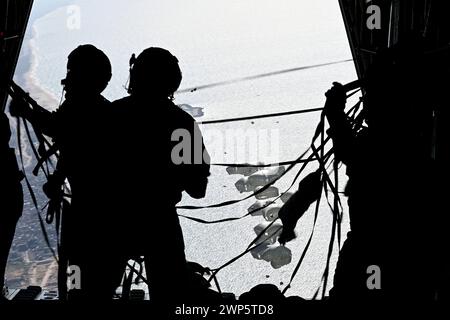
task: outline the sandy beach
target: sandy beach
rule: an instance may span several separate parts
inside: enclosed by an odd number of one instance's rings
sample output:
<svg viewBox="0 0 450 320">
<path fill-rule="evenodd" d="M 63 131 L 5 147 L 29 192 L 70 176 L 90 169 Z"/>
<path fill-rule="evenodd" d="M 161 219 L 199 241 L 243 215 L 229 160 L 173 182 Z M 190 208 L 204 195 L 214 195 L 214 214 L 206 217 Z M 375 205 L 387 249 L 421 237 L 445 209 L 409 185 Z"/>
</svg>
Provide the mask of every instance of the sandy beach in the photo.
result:
<svg viewBox="0 0 450 320">
<path fill-rule="evenodd" d="M 42 233 L 38 220 L 36 210 L 32 204 L 28 190 L 24 184 L 24 194 L 25 198 L 23 214 L 17 226 L 14 242 L 10 254 L 9 261 L 6 272 L 7 285 L 12 288 L 22 288 L 31 285 L 37 285 L 52 290 L 57 288 L 57 283 L 56 278 L 58 265 L 51 255 L 49 250 L 43 240 Z M 28 32 L 23 44 L 21 54 L 14 78 L 17 84 L 23 88 L 34 99 L 42 106 L 50 110 L 56 109 L 59 103 L 58 99 L 41 87 L 35 73 L 38 63 L 38 59 L 36 49 L 34 45 L 35 30 L 31 24 L 31 32 Z M 35 192 L 42 197 L 41 187 L 44 182 L 41 176 L 36 177 L 31 174 L 35 162 L 33 158 L 26 135 L 23 131 L 21 136 L 24 161 L 25 166 Z M 11 145 L 17 146 L 15 130 L 16 122 L 15 118 L 10 120 L 13 133 Z M 56 239 L 53 230 L 48 227 L 53 243 Z"/>
</svg>

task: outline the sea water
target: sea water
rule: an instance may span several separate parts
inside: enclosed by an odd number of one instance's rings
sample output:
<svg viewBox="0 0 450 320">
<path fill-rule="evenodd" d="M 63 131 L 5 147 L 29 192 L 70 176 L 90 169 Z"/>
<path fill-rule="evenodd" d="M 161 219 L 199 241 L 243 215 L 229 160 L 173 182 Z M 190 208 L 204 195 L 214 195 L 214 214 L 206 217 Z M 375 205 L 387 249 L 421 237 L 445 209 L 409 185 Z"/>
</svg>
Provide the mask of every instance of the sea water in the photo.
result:
<svg viewBox="0 0 450 320">
<path fill-rule="evenodd" d="M 347 82 L 356 79 L 353 62 L 348 62 L 240 81 L 233 80 L 289 69 L 351 59 L 351 54 L 337 1 L 259 0 L 176 0 L 160 1 L 138 0 L 125 1 L 113 0 L 92 0 L 64 1 L 60 7 L 52 7 L 47 0 L 35 1 L 35 11 L 40 9 L 44 12 L 31 22 L 24 48 L 29 51 L 26 62 L 29 66 L 25 81 L 31 93 L 38 88 L 41 95 L 47 95 L 47 108 L 56 109 L 61 96 L 60 80 L 65 77 L 67 55 L 80 44 L 92 43 L 106 52 L 113 64 L 113 79 L 104 94 L 110 101 L 125 96 L 130 56 L 150 46 L 158 46 L 168 49 L 178 57 L 183 74 L 181 90 L 226 81 L 232 83 L 195 91 L 175 94 L 175 103 L 188 105 L 201 111 L 197 121 L 239 117 L 320 107 L 324 105 L 324 94 L 334 81 Z M 279 161 L 293 160 L 307 149 L 320 117 L 318 112 L 291 116 L 200 126 L 205 136 L 216 136 L 207 147 L 212 149 L 212 163 L 248 161 L 249 151 L 239 158 L 234 151 L 238 142 L 217 144 L 217 136 L 241 132 L 255 132 L 268 135 L 267 139 L 259 140 L 258 151 L 269 139 L 274 145 L 268 153 L 275 153 Z M 181 218 L 185 240 L 187 259 L 215 269 L 244 250 L 255 237 L 254 227 L 265 220 L 260 216 L 251 216 L 240 220 L 218 224 L 202 224 Z M 222 290 L 240 294 L 260 283 L 270 283 L 285 288 L 311 234 L 314 213 L 312 207 L 299 222 L 297 229 L 297 239 L 287 244 L 293 255 L 291 264 L 275 270 L 267 262 L 254 259 L 249 253 L 217 274 Z M 321 284 L 331 231 L 332 214 L 324 201 L 321 208 L 311 246 L 288 294 L 310 298 Z M 184 195 L 181 205 L 207 205 L 245 197 L 248 193 L 240 194 L 234 185 L 241 175 L 229 175 L 225 167 L 213 166 L 206 197 L 201 200 L 194 200 Z M 26 281 L 31 279 L 36 284 L 48 285 L 54 277 L 54 264 L 51 272 L 39 270 L 40 257 L 33 255 L 36 246 L 42 246 L 38 226 L 32 230 L 36 235 L 33 243 L 25 242 L 16 257 L 16 266 L 22 258 L 31 269 L 25 277 L 9 267 L 9 275 Z M 256 199 L 252 198 L 237 204 L 214 209 L 178 210 L 183 214 L 211 220 L 244 215 Z M 292 183 L 297 167 L 274 185 L 282 192 Z M 25 205 L 24 216 L 38 224 L 30 202 Z M 330 271 L 332 276 L 339 248 L 335 245 Z M 22 220 L 15 243 L 26 236 Z M 149 194 L 148 201 L 149 214 L 162 214 L 150 211 L 154 200 Z M 140 166 L 147 169 L 144 156 L 136 159 Z M 136 153 L 143 153 L 152 147 L 150 142 Z M 348 229 L 347 221 L 344 216 L 343 236 Z M 148 125 L 157 124 L 159 119 L 148 119 Z M 43 204 L 46 198 L 40 193 L 40 200 Z M 307 172 L 317 168 L 312 165 Z M 150 245 L 165 245 L 156 242 Z"/>
</svg>

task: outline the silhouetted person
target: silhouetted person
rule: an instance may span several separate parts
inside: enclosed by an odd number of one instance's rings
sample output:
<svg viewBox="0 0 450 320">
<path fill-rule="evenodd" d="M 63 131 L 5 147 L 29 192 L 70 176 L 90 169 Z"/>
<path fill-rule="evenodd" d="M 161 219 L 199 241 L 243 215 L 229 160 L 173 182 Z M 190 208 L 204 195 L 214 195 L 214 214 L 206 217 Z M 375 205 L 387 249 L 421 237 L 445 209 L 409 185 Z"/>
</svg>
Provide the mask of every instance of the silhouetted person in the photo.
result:
<svg viewBox="0 0 450 320">
<path fill-rule="evenodd" d="M 435 93 L 429 95 L 430 101 L 436 107 L 435 114 L 435 133 L 433 137 L 435 145 L 433 150 L 436 160 L 437 173 L 436 182 L 437 187 L 436 197 L 438 200 L 436 205 L 439 214 L 436 218 L 434 229 L 435 233 L 438 238 L 438 244 L 435 251 L 439 253 L 438 260 L 440 270 L 436 270 L 435 274 L 439 274 L 437 299 L 441 302 L 448 303 L 450 300 L 450 260 L 448 256 L 449 242 L 447 235 L 450 224 L 450 217 L 445 210 L 438 210 L 447 206 L 447 200 L 450 189 L 447 182 L 450 181 L 450 169 L 448 164 L 450 163 L 450 143 L 449 139 L 450 135 L 450 110 L 448 107 L 448 90 L 450 75 L 450 51 L 441 49 L 432 54 L 427 55 L 428 59 L 431 64 L 430 68 L 434 73 L 428 79 L 435 89 Z M 444 16 L 445 12 L 440 12 Z"/>
<path fill-rule="evenodd" d="M 113 107 L 117 120 L 115 125 L 117 134 L 114 140 L 117 147 L 117 166 L 114 176 L 120 184 L 113 196 L 116 201 L 116 211 L 122 219 L 116 219 L 118 237 L 114 247 L 122 250 L 126 256 L 144 256 L 147 274 L 150 284 L 151 301 L 163 305 L 187 298 L 186 263 L 182 231 L 175 206 L 182 199 L 182 192 L 186 191 L 192 198 L 201 198 L 205 195 L 209 173 L 209 156 L 205 149 L 200 131 L 194 119 L 172 102 L 174 92 L 179 88 L 182 77 L 177 58 L 167 50 L 152 47 L 143 51 L 132 63 L 130 71 L 129 96 L 114 102 Z M 179 148 L 182 143 L 186 148 Z"/>
<path fill-rule="evenodd" d="M 0 290 L 3 290 L 4 285 L 5 273 L 8 257 L 14 236 L 16 225 L 22 213 L 23 205 L 23 195 L 21 183 L 22 175 L 18 168 L 14 149 L 9 147 L 9 142 L 11 134 L 9 125 L 9 121 L 5 113 L 1 112 L 0 117 L 0 192 L 1 219 L 0 224 Z M 0 299 L 2 299 L 2 294 L 0 294 Z"/>
<path fill-rule="evenodd" d="M 71 296 L 83 299 L 104 299 L 111 298 L 114 291 L 113 279 L 120 279 L 122 275 L 117 269 L 108 266 L 118 260 L 111 254 L 110 240 L 108 236 L 112 233 L 103 231 L 108 229 L 109 214 L 108 210 L 110 200 L 106 180 L 111 173 L 107 164 L 110 156 L 115 153 L 111 150 L 108 114 L 112 105 L 101 94 L 111 78 L 111 65 L 109 59 L 103 52 L 92 45 L 81 45 L 69 54 L 66 77 L 62 82 L 65 92 L 65 100 L 55 112 L 50 112 L 43 108 L 38 109 L 20 105 L 14 106 L 12 111 L 23 116 L 46 135 L 51 136 L 60 154 L 56 170 L 47 184 L 47 190 L 59 190 L 67 177 L 70 186 L 72 198 L 70 209 L 63 214 L 63 224 L 61 236 L 62 253 L 67 259 L 69 265 L 78 265 L 81 270 L 81 290 Z M 111 274 L 110 269 L 119 273 Z"/>
<path fill-rule="evenodd" d="M 378 55 L 364 82 L 365 91 L 364 108 L 366 128 L 355 130 L 344 113 L 346 95 L 342 85 L 335 83 L 333 88 L 327 92 L 326 115 L 330 125 L 329 134 L 333 140 L 336 158 L 346 164 L 349 180 L 346 190 L 348 200 L 351 230 L 339 256 L 331 297 L 343 300 L 365 299 L 370 300 L 377 299 L 399 301 L 409 301 L 419 299 L 432 300 L 435 294 L 436 242 L 434 234 L 436 211 L 434 193 L 436 187 L 434 177 L 434 163 L 432 159 L 432 105 L 429 99 L 432 92 L 424 57 L 419 41 L 401 44 Z"/>
</svg>

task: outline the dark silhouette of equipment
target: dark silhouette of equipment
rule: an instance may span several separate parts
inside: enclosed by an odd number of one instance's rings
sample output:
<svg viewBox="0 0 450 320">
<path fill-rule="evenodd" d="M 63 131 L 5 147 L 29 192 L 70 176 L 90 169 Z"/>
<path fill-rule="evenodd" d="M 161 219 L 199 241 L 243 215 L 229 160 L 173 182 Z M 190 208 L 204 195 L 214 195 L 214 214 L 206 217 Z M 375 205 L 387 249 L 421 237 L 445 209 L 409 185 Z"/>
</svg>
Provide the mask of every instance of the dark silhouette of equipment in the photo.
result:
<svg viewBox="0 0 450 320">
<path fill-rule="evenodd" d="M 15 150 L 10 148 L 9 144 L 11 132 L 9 125 L 9 120 L 4 112 L 7 99 L 7 95 L 9 83 L 13 76 L 26 27 L 33 1 L 27 0 L 9 1 L 3 1 L 0 5 L 0 177 L 0 204 L 1 208 L 0 223 L 0 299 L 3 298 L 3 291 L 5 272 L 8 256 L 13 239 L 17 222 L 22 212 L 23 204 L 23 194 L 20 182 L 23 176 L 18 167 L 15 155 Z"/>
<path fill-rule="evenodd" d="M 333 140 L 336 158 L 346 164 L 349 181 L 345 192 L 349 199 L 349 210 L 351 231 L 343 247 L 336 272 L 332 297 L 336 299 L 404 300 L 434 300 L 437 290 L 435 284 L 437 280 L 432 274 L 441 267 L 436 262 L 438 241 L 432 226 L 437 217 L 435 190 L 437 186 L 435 174 L 436 164 L 432 157 L 432 130 L 433 108 L 426 96 L 434 92 L 428 82 L 430 69 L 426 65 L 420 41 L 415 38 L 409 38 L 386 50 L 381 50 L 369 69 L 365 80 L 364 115 L 366 126 L 355 131 L 344 112 L 346 96 L 345 87 L 337 83 L 327 93 L 325 111 L 330 127 L 329 133 Z M 374 289 L 367 284 L 371 265 L 381 269 L 382 287 Z M 388 162 L 382 159 L 388 154 L 392 156 Z M 422 237 L 417 238 L 417 230 L 421 230 Z M 417 257 L 418 250 L 424 253 Z M 402 86 L 394 86 L 400 82 Z"/>
</svg>

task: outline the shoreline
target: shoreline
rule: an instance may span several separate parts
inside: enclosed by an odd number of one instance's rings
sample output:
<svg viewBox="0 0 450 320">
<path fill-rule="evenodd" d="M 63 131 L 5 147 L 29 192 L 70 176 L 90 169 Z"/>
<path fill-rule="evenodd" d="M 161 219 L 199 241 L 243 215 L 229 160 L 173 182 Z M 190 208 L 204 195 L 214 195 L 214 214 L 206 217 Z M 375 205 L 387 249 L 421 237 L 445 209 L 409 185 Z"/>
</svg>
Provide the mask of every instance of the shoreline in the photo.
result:
<svg viewBox="0 0 450 320">
<path fill-rule="evenodd" d="M 23 40 L 21 52 L 19 58 L 19 62 L 16 68 L 14 77 L 16 82 L 34 99 L 43 107 L 50 110 L 53 110 L 59 106 L 59 98 L 41 86 L 40 81 L 37 75 L 37 69 L 39 65 L 39 49 L 36 45 L 36 40 L 39 36 L 36 26 L 36 22 L 47 17 L 47 16 L 55 11 L 72 4 L 74 0 L 62 0 L 61 3 L 50 5 L 41 4 L 41 6 L 34 5 L 28 24 L 27 30 Z"/>
<path fill-rule="evenodd" d="M 28 254 L 36 251 L 43 252 L 47 251 L 45 244 L 38 240 L 35 247 L 28 247 L 29 240 L 27 234 L 32 233 L 39 228 L 35 219 L 33 209 L 29 210 L 25 207 L 16 229 L 15 238 L 10 253 L 10 257 L 16 257 L 7 264 L 6 275 L 7 283 L 11 283 L 15 287 L 25 287 L 28 285 L 37 285 L 49 289 L 56 289 L 57 268 L 53 259 L 47 258 L 42 259 L 42 255 Z M 23 88 L 39 105 L 50 111 L 55 110 L 59 105 L 59 99 L 40 85 L 40 81 L 37 75 L 37 71 L 39 64 L 39 49 L 36 45 L 36 41 L 39 37 L 35 24 L 39 19 L 44 18 L 49 13 L 61 7 L 59 6 L 43 15 L 29 20 L 29 30 L 24 38 L 18 64 L 16 68 L 14 78 L 17 84 Z M 24 135 L 23 154 L 27 168 L 34 162 Z M 38 178 L 30 176 L 36 189 L 40 183 Z M 27 250 L 23 252 L 19 249 L 25 245 Z M 17 144 L 16 139 L 12 139 L 10 144 Z M 29 192 L 24 188 L 25 195 Z"/>
<path fill-rule="evenodd" d="M 27 65 L 27 70 L 21 75 L 22 81 L 21 81 L 24 88 L 37 103 L 41 106 L 47 109 L 52 110 L 56 109 L 59 104 L 58 98 L 48 91 L 41 86 L 39 79 L 37 75 L 37 69 L 39 65 L 38 52 L 39 50 L 35 43 L 36 39 L 38 36 L 37 31 L 34 25 L 35 19 L 32 26 L 31 37 L 24 42 L 24 48 L 26 47 L 27 52 L 24 57 Z"/>
</svg>

